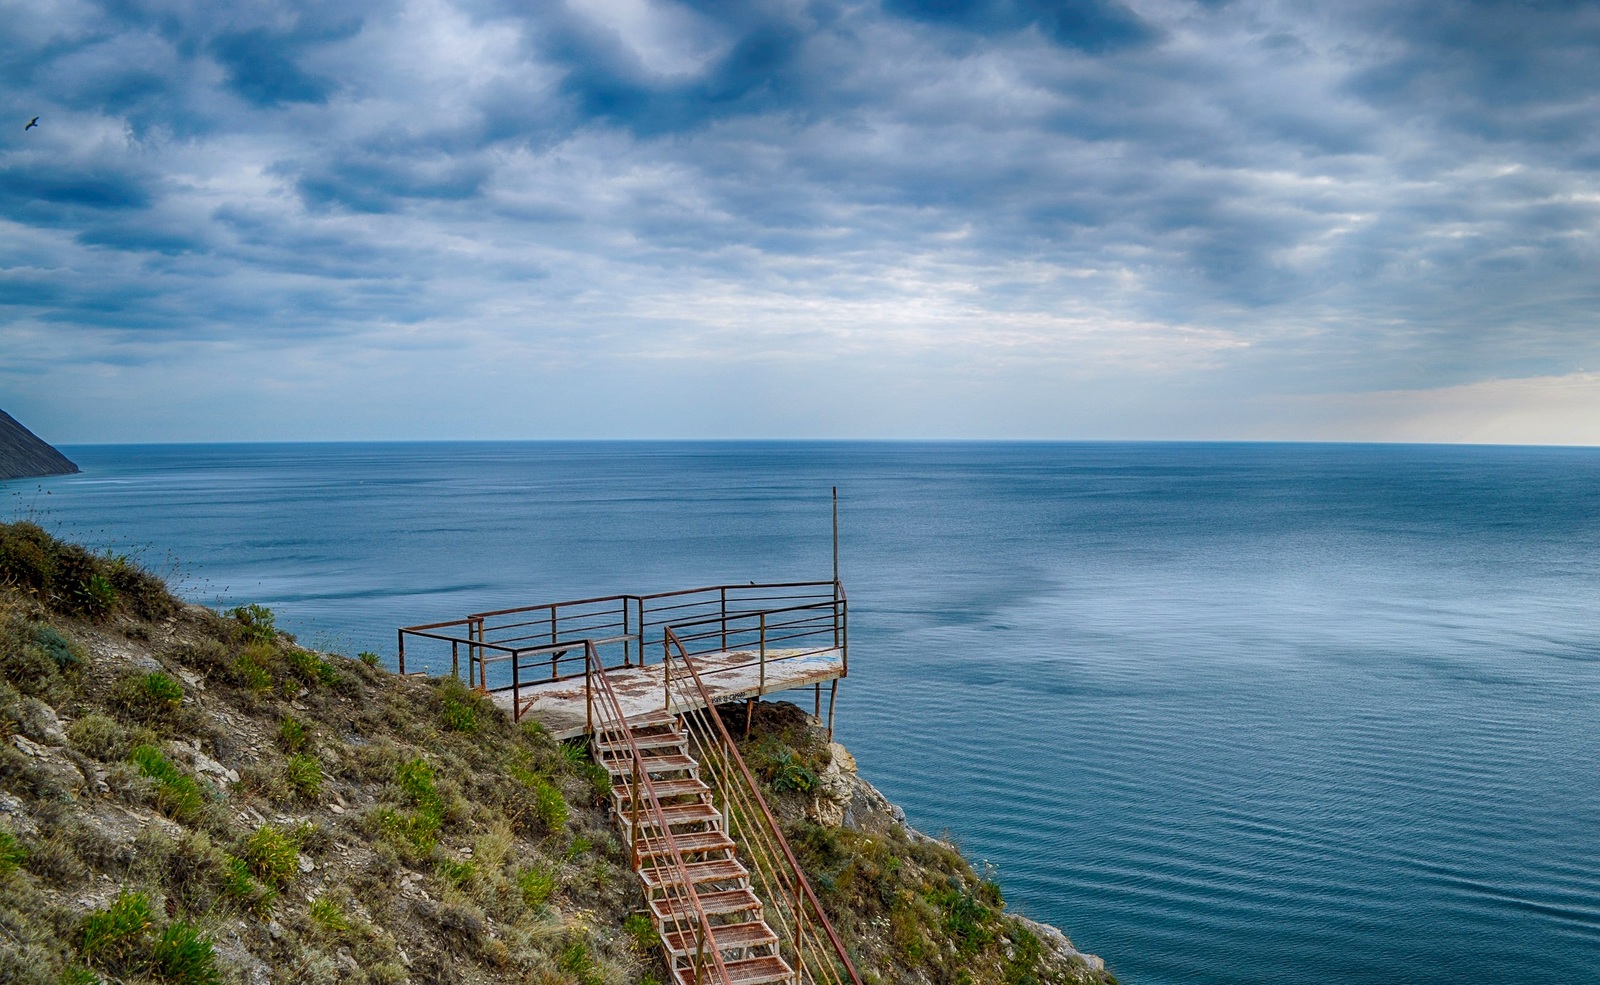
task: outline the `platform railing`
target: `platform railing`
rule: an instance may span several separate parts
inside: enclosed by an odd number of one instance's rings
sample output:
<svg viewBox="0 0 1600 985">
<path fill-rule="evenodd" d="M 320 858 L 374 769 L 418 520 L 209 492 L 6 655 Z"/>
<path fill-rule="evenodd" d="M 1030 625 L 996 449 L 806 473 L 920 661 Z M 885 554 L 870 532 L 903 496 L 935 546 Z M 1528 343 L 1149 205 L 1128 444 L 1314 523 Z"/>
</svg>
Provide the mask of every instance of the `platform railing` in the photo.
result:
<svg viewBox="0 0 1600 985">
<path fill-rule="evenodd" d="M 694 657 L 671 626 L 664 628 L 667 710 L 676 715 L 692 744 L 692 750 L 725 818 L 727 832 L 740 845 L 740 856 L 750 869 L 752 886 L 765 905 L 764 918 L 779 936 L 781 953 L 805 985 L 863 985 L 855 967 L 804 874 L 770 808 L 716 708 L 712 691 L 706 686 Z"/>
<path fill-rule="evenodd" d="M 633 869 L 645 884 L 647 895 L 652 882 L 664 892 L 668 914 L 684 914 L 671 922 L 691 927 L 695 943 L 691 968 L 695 985 L 718 983 L 725 985 L 732 980 L 714 940 L 710 918 L 703 907 L 638 746 L 593 642 L 582 641 L 590 696 L 590 715 L 596 756 L 603 743 L 626 748 L 626 771 L 632 780 L 629 831 Z M 641 854 L 640 821 L 650 821 L 666 854 Z M 673 961 L 664 941 L 664 926 L 656 927 L 663 935 L 663 948 L 669 967 Z M 654 878 L 645 879 L 645 871 L 653 872 Z"/>
<path fill-rule="evenodd" d="M 658 645 L 665 647 L 667 628 L 679 629 L 692 654 L 751 649 L 762 667 L 774 650 L 804 651 L 787 656 L 805 655 L 831 648 L 840 651 L 844 671 L 848 671 L 848 613 L 843 587 L 837 580 L 712 586 L 646 595 L 615 595 L 478 612 L 458 619 L 405 627 L 398 631 L 397 663 L 400 673 L 407 673 L 409 642 L 413 655 L 425 646 L 432 650 L 425 669 L 439 673 L 446 648 L 451 674 L 481 692 L 516 692 L 536 681 L 563 681 L 585 676 L 589 670 L 584 644 L 592 645 L 607 669 L 643 665 Z"/>
</svg>

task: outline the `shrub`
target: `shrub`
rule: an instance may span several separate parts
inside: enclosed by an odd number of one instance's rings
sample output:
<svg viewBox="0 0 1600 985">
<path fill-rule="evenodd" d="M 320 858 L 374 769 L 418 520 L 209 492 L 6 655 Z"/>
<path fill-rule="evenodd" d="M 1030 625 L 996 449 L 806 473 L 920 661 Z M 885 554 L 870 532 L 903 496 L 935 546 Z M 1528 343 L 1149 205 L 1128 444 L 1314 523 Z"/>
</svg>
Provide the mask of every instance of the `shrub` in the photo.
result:
<svg viewBox="0 0 1600 985">
<path fill-rule="evenodd" d="M 298 754 L 289 757 L 286 763 L 285 775 L 288 782 L 302 798 L 310 800 L 318 796 L 323 780 L 323 773 L 321 764 L 315 755 L 307 754 Z"/>
<path fill-rule="evenodd" d="M 110 580 L 97 572 L 78 585 L 77 609 L 91 618 L 102 618 L 115 608 L 118 600 L 117 590 Z"/>
<path fill-rule="evenodd" d="M 289 651 L 288 658 L 291 673 L 308 687 L 319 685 L 331 685 L 339 682 L 340 676 L 336 668 L 328 661 L 320 655 L 311 651 L 296 648 Z"/>
<path fill-rule="evenodd" d="M 50 625 L 41 625 L 34 630 L 33 641 L 56 665 L 58 669 L 64 671 L 82 666 L 83 660 L 77 648 Z"/>
<path fill-rule="evenodd" d="M 257 643 L 247 647 L 235 659 L 232 667 L 234 680 L 239 684 L 259 694 L 266 694 L 275 689 L 276 680 L 270 668 L 276 660 L 276 653 L 270 645 Z"/>
<path fill-rule="evenodd" d="M 379 665 L 380 658 L 377 653 L 369 651 L 363 651 L 358 654 L 358 659 L 367 666 L 375 668 Z"/>
<path fill-rule="evenodd" d="M 106 761 L 123 758 L 128 750 L 130 739 L 128 730 L 111 718 L 100 714 L 89 714 L 75 721 L 67 730 L 68 741 L 72 748 L 85 755 L 95 759 Z"/>
<path fill-rule="evenodd" d="M 308 914 L 313 921 L 327 930 L 337 935 L 345 934 L 353 929 L 352 923 L 342 907 L 336 901 L 325 896 L 319 896 L 308 905 Z"/>
<path fill-rule="evenodd" d="M 129 754 L 129 759 L 138 766 L 142 774 L 157 782 L 157 807 L 171 818 L 184 823 L 193 823 L 202 815 L 206 803 L 204 795 L 195 781 L 176 767 L 154 746 L 146 744 L 135 747 Z"/>
<path fill-rule="evenodd" d="M 7 830 L 0 828 L 0 876 L 4 876 L 16 870 L 28 857 L 28 850 Z"/>
<path fill-rule="evenodd" d="M 119 597 L 139 616 L 148 620 L 165 618 L 178 610 L 179 604 L 170 593 L 162 579 L 144 570 L 124 555 L 110 558 L 108 564 L 104 565 L 106 575 Z"/>
<path fill-rule="evenodd" d="M 477 733 L 480 723 L 481 699 L 455 678 L 449 677 L 440 682 L 437 690 L 440 723 L 445 730 L 464 734 Z"/>
<path fill-rule="evenodd" d="M 274 626 L 275 615 L 269 608 L 254 603 L 235 607 L 227 612 L 239 625 L 241 635 L 247 640 L 263 642 L 270 642 L 276 638 L 278 633 Z"/>
<path fill-rule="evenodd" d="M 279 890 L 297 874 L 299 867 L 299 851 L 296 842 L 289 834 L 269 823 L 258 828 L 245 843 L 241 856 L 250 874 L 263 883 Z"/>
<path fill-rule="evenodd" d="M 211 941 L 200 934 L 193 925 L 178 920 L 165 928 L 151 949 L 148 964 L 148 973 L 157 980 L 177 985 L 220 985 L 221 980 L 215 965 L 215 957 Z"/>
<path fill-rule="evenodd" d="M 149 898 L 145 893 L 123 889 L 105 908 L 91 912 L 83 918 L 80 936 L 80 954 L 92 964 L 115 971 L 129 967 L 144 945 L 154 923 Z"/>
<path fill-rule="evenodd" d="M 447 806 L 436 785 L 432 767 L 421 757 L 401 762 L 396 766 L 394 781 L 406 809 L 402 811 L 384 810 L 378 816 L 382 829 L 396 837 L 417 857 L 427 856 L 436 845 L 447 811 Z"/>
<path fill-rule="evenodd" d="M 135 720 L 154 725 L 171 725 L 177 720 L 184 694 L 181 684 L 162 671 L 152 671 L 142 674 L 135 672 L 124 677 L 113 690 L 111 703 Z"/>
<path fill-rule="evenodd" d="M 783 750 L 774 757 L 768 772 L 768 781 L 774 791 L 781 792 L 790 792 L 809 793 L 814 790 L 818 782 L 817 774 L 797 759 L 791 750 Z"/>
<path fill-rule="evenodd" d="M 280 722 L 277 737 L 278 746 L 286 753 L 292 754 L 306 751 L 310 747 L 312 740 L 311 730 L 305 723 L 291 715 L 286 715 Z"/>
<path fill-rule="evenodd" d="M 440 858 L 435 861 L 435 870 L 442 879 L 458 888 L 470 883 L 477 874 L 477 867 L 473 861 L 467 860 L 454 860 L 446 858 Z"/>
<path fill-rule="evenodd" d="M 632 942 L 637 951 L 650 952 L 660 945 L 661 939 L 650 917 L 643 913 L 634 912 L 628 915 L 623 922 L 623 929 L 632 938 Z"/>
<path fill-rule="evenodd" d="M 226 857 L 225 867 L 221 879 L 223 893 L 234 906 L 261 917 L 270 915 L 278 898 L 276 889 L 257 880 L 251 872 L 249 864 L 245 860 L 230 855 Z"/>
<path fill-rule="evenodd" d="M 516 877 L 516 883 L 525 904 L 531 909 L 539 909 L 550 899 L 558 885 L 557 876 L 553 870 L 542 866 L 533 866 L 519 871 Z"/>
</svg>

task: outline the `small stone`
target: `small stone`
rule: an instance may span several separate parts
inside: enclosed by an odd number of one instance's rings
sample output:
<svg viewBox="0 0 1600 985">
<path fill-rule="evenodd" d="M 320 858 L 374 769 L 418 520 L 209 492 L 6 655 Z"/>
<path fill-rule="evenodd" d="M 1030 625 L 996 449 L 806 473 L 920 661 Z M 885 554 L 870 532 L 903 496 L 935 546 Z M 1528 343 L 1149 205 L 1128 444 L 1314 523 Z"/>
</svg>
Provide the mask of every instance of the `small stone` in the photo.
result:
<svg viewBox="0 0 1600 985">
<path fill-rule="evenodd" d="M 340 815 L 345 814 L 345 809 L 337 803 L 329 804 L 329 809 L 333 814 Z"/>
<path fill-rule="evenodd" d="M 302 855 L 299 860 L 299 868 L 302 873 L 309 873 L 315 870 L 315 863 L 310 859 Z"/>
</svg>

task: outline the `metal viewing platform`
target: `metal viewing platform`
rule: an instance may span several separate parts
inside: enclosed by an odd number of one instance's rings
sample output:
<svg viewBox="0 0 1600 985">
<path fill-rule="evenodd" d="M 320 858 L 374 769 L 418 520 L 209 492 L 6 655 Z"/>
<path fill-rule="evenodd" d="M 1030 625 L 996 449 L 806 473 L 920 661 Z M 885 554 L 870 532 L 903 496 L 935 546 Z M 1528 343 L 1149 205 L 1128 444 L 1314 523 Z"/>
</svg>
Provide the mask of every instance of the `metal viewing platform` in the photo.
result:
<svg viewBox="0 0 1600 985">
<path fill-rule="evenodd" d="M 399 670 L 405 674 L 408 659 L 426 651 L 428 669 L 441 668 L 447 651 L 450 673 L 486 695 L 518 721 L 530 715 L 559 739 L 595 732 L 596 670 L 602 670 L 624 717 L 631 722 L 658 718 L 668 710 L 684 712 L 682 694 L 674 694 L 673 678 L 685 676 L 691 663 L 712 703 L 719 704 L 802 688 L 812 688 L 817 718 L 822 714 L 822 684 L 829 684 L 827 719 L 830 733 L 839 680 L 848 675 L 848 603 L 840 581 L 722 585 L 645 595 L 616 595 L 495 610 L 399 630 Z"/>
</svg>

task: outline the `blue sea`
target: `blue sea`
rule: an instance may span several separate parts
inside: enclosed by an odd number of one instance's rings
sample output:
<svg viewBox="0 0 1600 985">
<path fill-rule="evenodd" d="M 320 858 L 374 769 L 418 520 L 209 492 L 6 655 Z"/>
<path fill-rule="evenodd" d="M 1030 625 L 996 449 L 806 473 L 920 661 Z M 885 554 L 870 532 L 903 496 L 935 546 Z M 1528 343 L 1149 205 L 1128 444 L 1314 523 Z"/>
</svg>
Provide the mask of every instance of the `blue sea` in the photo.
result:
<svg viewBox="0 0 1600 985">
<path fill-rule="evenodd" d="M 1236 444 L 749 443 L 448 443 L 67 447 L 83 475 L 5 484 L 10 517 L 32 516 L 60 534 L 140 558 L 203 604 L 265 603 L 310 645 L 394 655 L 395 627 L 525 602 L 754 580 L 830 577 L 829 487 L 839 486 L 843 578 L 851 601 L 851 675 L 840 690 L 837 731 L 872 780 L 924 830 L 950 833 L 974 862 L 992 865 L 1016 911 L 1059 925 L 1128 983 L 1600 983 L 1600 451 L 1572 449 Z"/>
</svg>

